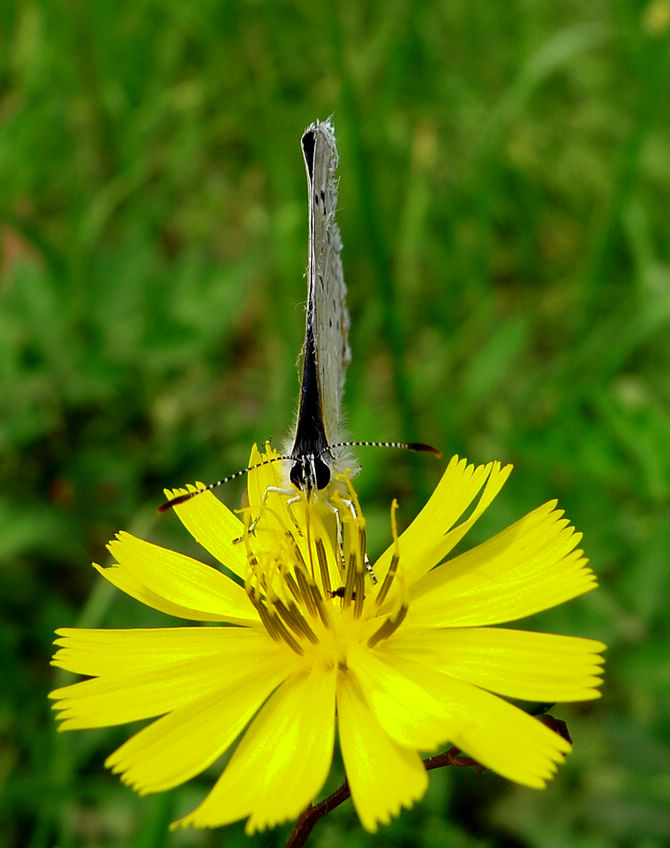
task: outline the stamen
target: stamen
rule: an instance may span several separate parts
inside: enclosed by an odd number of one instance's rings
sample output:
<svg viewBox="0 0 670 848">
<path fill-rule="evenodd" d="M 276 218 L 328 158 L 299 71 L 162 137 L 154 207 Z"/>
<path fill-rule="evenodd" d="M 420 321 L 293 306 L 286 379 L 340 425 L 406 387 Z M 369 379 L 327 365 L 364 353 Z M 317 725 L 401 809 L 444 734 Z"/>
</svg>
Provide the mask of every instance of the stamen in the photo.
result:
<svg viewBox="0 0 670 848">
<path fill-rule="evenodd" d="M 311 615 L 315 615 L 318 611 L 318 603 L 320 599 L 319 590 L 304 571 L 297 569 L 295 573 L 301 595 L 302 600 Z"/>
<path fill-rule="evenodd" d="M 367 645 L 372 648 L 382 640 L 388 638 L 400 625 L 406 616 L 409 608 L 408 604 L 403 604 L 394 617 L 388 617 L 378 629 L 368 640 Z"/>
<path fill-rule="evenodd" d="M 358 572 L 356 576 L 356 582 L 358 587 L 353 596 L 354 604 L 354 618 L 360 618 L 362 614 L 365 601 L 365 588 L 364 575 L 362 572 Z"/>
<path fill-rule="evenodd" d="M 315 586 L 314 590 L 315 594 L 314 600 L 315 599 L 317 611 L 320 619 L 325 628 L 332 629 L 332 623 L 330 615 L 330 611 Z"/>
<path fill-rule="evenodd" d="M 262 622 L 272 637 L 276 641 L 284 641 L 293 650 L 300 655 L 304 653 L 299 643 L 296 641 L 273 608 L 265 604 L 264 602 L 257 599 L 259 604 L 255 604 Z"/>
<path fill-rule="evenodd" d="M 358 585 L 356 578 L 357 573 L 355 556 L 353 552 L 350 556 L 348 566 L 346 570 L 344 590 L 342 604 L 345 608 L 349 606 L 356 592 Z"/>
<path fill-rule="evenodd" d="M 274 621 L 281 635 L 281 637 L 293 651 L 300 655 L 305 654 L 302 648 L 299 644 L 293 637 L 280 619 L 277 616 Z"/>
<path fill-rule="evenodd" d="M 316 635 L 300 612 L 297 606 L 292 601 L 288 607 L 278 598 L 273 601 L 273 605 L 287 626 L 291 628 L 296 635 L 305 637 L 314 644 L 318 643 L 318 639 Z"/>
<path fill-rule="evenodd" d="M 395 577 L 399 563 L 399 556 L 394 552 L 390 566 L 380 590 L 377 595 L 376 600 L 376 605 L 379 606 L 384 602 Z"/>
<path fill-rule="evenodd" d="M 406 588 L 403 581 L 398 577 L 398 570 L 400 559 L 399 541 L 396 516 L 398 504 L 394 499 L 391 506 L 391 526 L 394 549 L 389 568 L 374 603 L 378 608 L 384 603 L 394 582 L 398 578 L 397 591 L 391 604 L 392 612 L 388 614 L 380 627 L 370 636 L 367 643 L 369 647 L 373 647 L 381 641 L 392 635 L 406 617 L 409 607 L 409 602 Z"/>
<path fill-rule="evenodd" d="M 365 566 L 366 548 L 366 532 L 365 527 L 359 525 L 359 529 L 358 540 L 359 544 L 358 549 L 358 559 L 362 567 L 358 566 L 360 571 Z"/>
<path fill-rule="evenodd" d="M 265 604 L 261 598 L 255 596 L 255 592 L 248 592 L 247 593 L 250 601 L 256 610 L 263 625 L 272 639 L 275 641 L 281 641 L 281 632 L 275 625 L 277 620 L 272 617 Z"/>
<path fill-rule="evenodd" d="M 344 472 L 343 474 L 339 474 L 336 476 L 336 480 L 343 481 L 348 489 L 349 497 L 350 502 L 353 504 L 354 510 L 353 510 L 355 517 L 361 526 L 365 527 L 365 521 L 362 515 L 362 512 L 357 494 L 351 482 L 349 475 L 350 472 Z"/>
<path fill-rule="evenodd" d="M 311 500 L 303 492 L 293 501 L 288 493 L 276 492 L 281 498 L 263 500 L 255 518 L 246 513 L 244 540 L 249 562 L 246 581 L 247 593 L 264 627 L 273 640 L 284 642 L 295 654 L 302 655 L 323 640 L 339 652 L 343 646 L 337 647 L 352 619 L 361 619 L 364 613 L 369 572 L 373 579 L 366 552 L 367 534 L 356 493 L 345 474 L 347 490 L 342 494 L 334 492 L 326 507 L 335 514 L 339 534 L 336 540 L 331 517 L 323 512 L 324 501 Z M 388 616 L 371 638 L 374 645 L 392 632 L 405 614 L 394 602 L 392 616 Z M 397 570 L 396 561 L 384 592 L 386 596 Z M 340 599 L 339 610 L 332 601 L 336 598 Z M 350 609 L 341 624 L 338 618 Z"/>
<path fill-rule="evenodd" d="M 296 569 L 296 574 L 299 570 L 305 574 L 309 573 L 306 561 L 294 536 L 289 532 L 287 532 L 287 536 L 290 540 L 292 552 L 297 560 Z"/>
<path fill-rule="evenodd" d="M 299 603 L 305 602 L 309 603 L 305 595 L 301 591 L 296 579 L 290 571 L 287 568 L 283 573 L 283 577 L 290 592 L 294 599 Z"/>
<path fill-rule="evenodd" d="M 286 608 L 282 601 L 276 597 L 271 601 L 267 600 L 269 592 L 265 575 L 263 575 L 260 580 L 247 578 L 247 596 L 256 610 L 263 625 L 270 636 L 275 641 L 284 641 L 292 650 L 300 655 L 304 653 L 302 647 L 291 634 L 277 613 L 277 609 Z M 265 597 L 262 597 L 258 587 L 263 589 Z M 301 631 L 301 635 L 309 636 Z"/>
<path fill-rule="evenodd" d="M 348 471 L 343 474 L 337 475 L 336 479 L 344 482 L 347 487 L 350 499 L 345 499 L 337 492 L 335 496 L 348 510 L 343 513 L 348 516 L 351 515 L 358 526 L 359 532 L 363 534 L 362 551 L 362 560 L 366 570 L 370 576 L 373 584 L 377 584 L 377 579 L 366 552 L 366 524 L 361 512 L 360 505 L 357 494 L 351 483 Z"/>
<path fill-rule="evenodd" d="M 294 537 L 289 533 L 287 533 L 287 538 L 292 554 L 296 561 L 294 564 L 294 573 L 287 569 L 285 572 L 285 578 L 290 589 L 296 601 L 300 604 L 304 603 L 307 607 L 309 613 L 312 615 L 316 614 L 317 610 L 315 598 L 315 594 L 318 590 L 309 577 L 305 561 L 298 545 Z"/>
<path fill-rule="evenodd" d="M 322 538 L 317 538 L 315 543 L 323 594 L 327 597 L 331 596 L 332 592 L 327 557 L 324 544 Z"/>
<path fill-rule="evenodd" d="M 365 593 L 366 551 L 365 547 L 366 541 L 366 537 L 365 528 L 359 524 L 358 529 L 358 547 L 354 549 L 352 557 L 355 567 L 355 590 L 353 595 L 354 605 L 354 617 L 359 619 L 362 613 L 365 600 Z"/>
<path fill-rule="evenodd" d="M 379 608 L 384 601 L 396 576 L 399 564 L 400 557 L 396 515 L 398 506 L 397 500 L 393 499 L 391 506 L 391 528 L 394 547 L 394 553 L 389 568 L 376 598 L 376 604 Z"/>
</svg>

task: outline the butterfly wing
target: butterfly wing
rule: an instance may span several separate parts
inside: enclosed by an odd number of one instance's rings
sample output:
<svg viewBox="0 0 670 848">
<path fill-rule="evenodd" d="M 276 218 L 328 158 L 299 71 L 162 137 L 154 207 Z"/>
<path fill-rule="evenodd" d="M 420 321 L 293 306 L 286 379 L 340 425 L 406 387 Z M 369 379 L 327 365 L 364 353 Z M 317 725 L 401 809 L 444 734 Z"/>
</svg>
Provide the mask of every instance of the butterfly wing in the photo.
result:
<svg viewBox="0 0 670 848">
<path fill-rule="evenodd" d="M 349 318 L 346 306 L 346 293 L 340 256 L 341 240 L 335 217 L 337 198 L 336 172 L 338 157 L 333 127 L 330 121 L 316 122 L 305 129 L 301 143 L 307 174 L 309 219 L 308 288 L 305 341 L 302 352 L 302 375 L 298 416 L 293 446 L 290 455 L 294 461 L 289 478 L 298 488 L 317 490 L 325 488 L 331 480 L 333 469 L 353 468 L 348 452 L 332 445 L 342 440 L 342 418 L 341 405 L 346 367 L 350 359 L 348 340 Z"/>
<path fill-rule="evenodd" d="M 317 121 L 306 130 L 302 137 L 302 146 L 308 179 L 309 223 L 308 293 L 306 345 L 312 328 L 315 350 L 316 370 L 322 408 L 323 423 L 327 444 L 341 440 L 342 416 L 342 398 L 346 368 L 351 356 L 348 342 L 349 316 L 346 305 L 346 289 L 340 256 L 342 243 L 335 217 L 337 202 L 336 170 L 338 159 L 334 129 L 330 121 L 322 122 Z"/>
</svg>

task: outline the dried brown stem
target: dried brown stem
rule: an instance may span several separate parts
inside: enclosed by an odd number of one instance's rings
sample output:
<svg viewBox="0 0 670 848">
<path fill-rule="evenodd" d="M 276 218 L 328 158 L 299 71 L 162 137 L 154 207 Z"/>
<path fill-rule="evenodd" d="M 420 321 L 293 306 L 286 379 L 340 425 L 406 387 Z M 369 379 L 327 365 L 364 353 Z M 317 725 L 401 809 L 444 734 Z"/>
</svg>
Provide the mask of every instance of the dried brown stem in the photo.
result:
<svg viewBox="0 0 670 848">
<path fill-rule="evenodd" d="M 323 801 L 315 805 L 310 804 L 300 815 L 286 844 L 286 848 L 299 848 L 304 845 L 312 830 L 319 820 L 350 797 L 351 793 L 346 780 L 336 791 Z M 427 770 L 448 766 L 463 767 L 474 767 L 479 773 L 485 769 L 474 759 L 460 755 L 460 749 L 453 747 L 447 751 L 424 760 L 424 765 Z"/>
<path fill-rule="evenodd" d="M 299 848 L 304 845 L 308 837 L 318 820 L 349 798 L 351 793 L 346 780 L 336 791 L 323 801 L 316 805 L 310 804 L 300 815 L 286 844 L 286 848 Z"/>
<path fill-rule="evenodd" d="M 350 797 L 351 793 L 346 780 L 336 791 L 323 801 L 316 805 L 311 804 L 302 812 L 297 821 L 287 843 L 285 848 L 299 848 L 304 845 L 312 830 L 319 820 Z M 453 747 L 442 753 L 428 758 L 423 761 L 427 771 L 447 766 L 458 767 L 473 767 L 478 774 L 486 770 L 478 761 L 466 756 L 462 756 L 459 748 Z M 570 736 L 566 723 L 549 715 L 542 715 L 539 720 L 570 742 Z"/>
</svg>

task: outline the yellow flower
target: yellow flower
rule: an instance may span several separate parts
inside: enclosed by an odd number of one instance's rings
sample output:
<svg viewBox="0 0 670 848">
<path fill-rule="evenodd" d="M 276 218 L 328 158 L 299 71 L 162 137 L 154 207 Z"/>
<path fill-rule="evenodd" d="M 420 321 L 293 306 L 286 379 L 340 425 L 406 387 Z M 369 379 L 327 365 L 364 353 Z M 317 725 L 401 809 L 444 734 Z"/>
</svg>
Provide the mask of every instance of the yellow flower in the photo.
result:
<svg viewBox="0 0 670 848">
<path fill-rule="evenodd" d="M 202 803 L 174 825 L 214 827 L 247 817 L 248 833 L 297 817 L 322 789 L 331 765 L 336 731 L 355 807 L 365 829 L 372 830 L 424 795 L 428 780 L 421 756 L 450 742 L 488 768 L 529 787 L 542 788 L 570 748 L 569 742 L 503 698 L 568 702 L 598 697 L 602 643 L 588 639 L 492 627 L 557 605 L 596 587 L 596 580 L 577 546 L 581 537 L 550 501 L 487 541 L 451 559 L 443 561 L 498 494 L 512 467 L 496 463 L 475 467 L 454 456 L 429 501 L 409 527 L 398 536 L 392 507 L 392 544 L 371 567 L 367 560 L 365 523 L 353 489 L 346 479 L 329 499 L 282 493 L 278 462 L 248 472 L 249 507 L 242 522 L 208 491 L 174 508 L 188 531 L 229 573 L 121 532 L 108 548 L 117 563 L 97 570 L 115 586 L 147 605 L 180 618 L 222 625 L 130 630 L 59 629 L 54 665 L 91 678 L 51 692 L 64 729 L 98 727 L 156 718 L 116 750 L 105 763 L 141 794 L 167 790 L 199 774 L 237 743 L 217 783 Z M 277 455 L 270 451 L 261 456 L 254 447 L 251 463 Z"/>
</svg>

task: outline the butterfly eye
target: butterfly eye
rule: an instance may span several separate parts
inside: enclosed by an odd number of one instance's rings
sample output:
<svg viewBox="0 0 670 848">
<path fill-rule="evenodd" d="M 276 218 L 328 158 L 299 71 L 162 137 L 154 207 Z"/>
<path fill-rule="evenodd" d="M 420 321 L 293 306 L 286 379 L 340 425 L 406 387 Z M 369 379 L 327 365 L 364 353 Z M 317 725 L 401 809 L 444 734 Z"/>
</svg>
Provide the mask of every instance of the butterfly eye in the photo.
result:
<svg viewBox="0 0 670 848">
<path fill-rule="evenodd" d="M 314 460 L 313 465 L 316 487 L 319 491 L 323 489 L 329 484 L 331 477 L 330 467 L 320 458 L 318 457 Z"/>
<path fill-rule="evenodd" d="M 327 487 L 331 478 L 331 473 L 330 468 L 326 462 L 319 457 L 309 456 L 301 456 L 295 462 L 289 474 L 290 481 L 297 488 L 301 490 L 321 490 Z"/>
<path fill-rule="evenodd" d="M 305 473 L 303 463 L 300 461 L 296 461 L 291 469 L 289 476 L 292 484 L 297 488 L 301 490 L 305 488 Z"/>
</svg>

